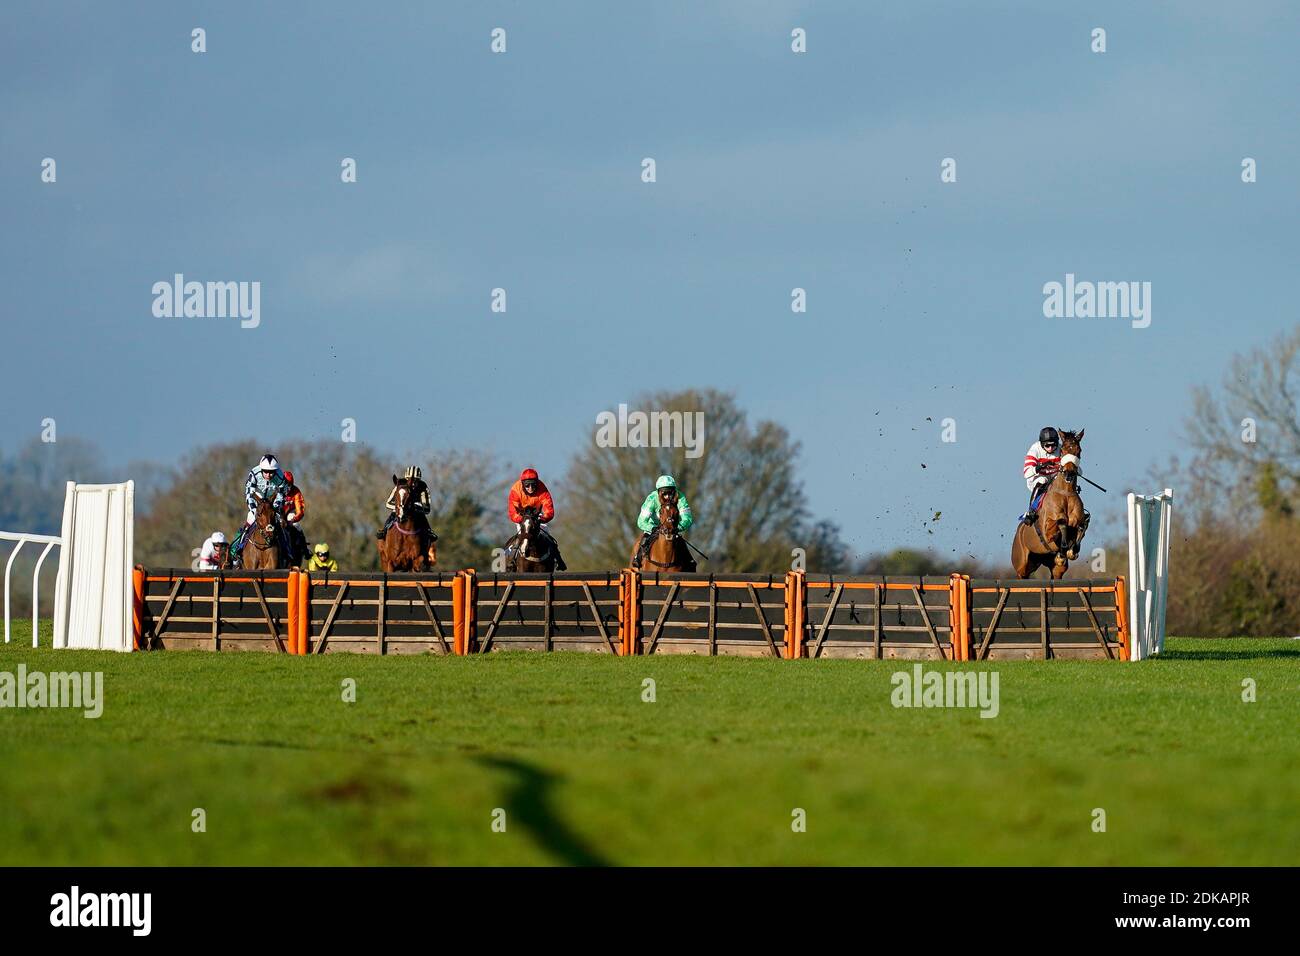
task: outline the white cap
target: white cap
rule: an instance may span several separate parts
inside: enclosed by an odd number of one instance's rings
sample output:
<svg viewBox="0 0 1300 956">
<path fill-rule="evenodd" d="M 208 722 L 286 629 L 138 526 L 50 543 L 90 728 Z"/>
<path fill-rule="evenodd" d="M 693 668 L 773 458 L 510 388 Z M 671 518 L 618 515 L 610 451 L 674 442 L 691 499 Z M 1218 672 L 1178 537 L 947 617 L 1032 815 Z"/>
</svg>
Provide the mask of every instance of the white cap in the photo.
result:
<svg viewBox="0 0 1300 956">
<path fill-rule="evenodd" d="M 278 470 L 279 466 L 277 459 L 272 455 L 266 455 L 259 461 L 258 470 L 268 470 L 273 471 Z"/>
<path fill-rule="evenodd" d="M 214 544 L 227 543 L 226 537 L 222 531 L 216 531 L 211 536 L 209 540 Z"/>
</svg>

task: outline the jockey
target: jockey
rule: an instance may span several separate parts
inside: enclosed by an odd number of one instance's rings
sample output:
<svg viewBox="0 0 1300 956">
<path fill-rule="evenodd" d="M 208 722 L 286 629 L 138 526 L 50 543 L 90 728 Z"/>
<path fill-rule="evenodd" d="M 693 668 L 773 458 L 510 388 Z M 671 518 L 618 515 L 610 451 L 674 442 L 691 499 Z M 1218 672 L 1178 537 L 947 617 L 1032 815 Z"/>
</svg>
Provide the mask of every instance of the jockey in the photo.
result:
<svg viewBox="0 0 1300 956">
<path fill-rule="evenodd" d="M 204 542 L 201 548 L 198 561 L 198 570 L 221 570 L 225 565 L 227 553 L 227 539 L 222 531 L 214 531 Z"/>
<path fill-rule="evenodd" d="M 561 571 L 567 570 L 567 566 L 559 552 L 559 546 L 547 525 L 554 518 L 555 510 L 552 496 L 548 488 L 540 479 L 536 469 L 529 467 L 523 470 L 518 479 L 510 489 L 508 497 L 508 517 L 516 526 L 516 535 L 507 544 L 508 550 L 513 548 L 521 531 L 524 518 L 523 510 L 531 508 L 537 511 L 541 524 L 541 530 L 556 553 L 556 568 Z"/>
<path fill-rule="evenodd" d="M 319 541 L 314 547 L 313 553 L 306 566 L 307 571 L 321 571 L 336 572 L 340 569 L 337 560 L 331 557 L 328 544 Z"/>
<path fill-rule="evenodd" d="M 437 537 L 428 526 L 427 516 L 431 513 L 431 503 L 428 488 L 422 477 L 422 469 L 418 466 L 408 466 L 404 474 L 405 479 L 411 487 L 412 497 L 411 508 L 418 515 L 424 516 L 426 525 L 433 540 L 437 540 Z M 383 541 L 388 530 L 396 521 L 396 498 L 397 488 L 396 483 L 384 504 L 389 513 L 382 527 L 376 532 L 376 539 Z"/>
<path fill-rule="evenodd" d="M 257 497 L 268 498 L 277 513 L 281 513 L 286 482 L 285 476 L 275 456 L 268 452 L 262 457 L 257 465 L 247 474 L 244 492 L 249 511 L 246 526 L 251 526 L 256 516 Z"/>
<path fill-rule="evenodd" d="M 693 512 L 685 495 L 680 492 L 672 475 L 662 475 L 656 480 L 655 490 L 648 495 L 642 504 L 637 520 L 637 526 L 643 532 L 637 548 L 638 557 L 643 557 L 658 527 L 660 504 L 675 501 L 679 513 L 678 531 L 685 532 L 694 524 Z M 690 558 L 690 570 L 694 570 L 694 561 Z"/>
<path fill-rule="evenodd" d="M 291 566 L 307 552 L 307 542 L 299 524 L 305 515 L 305 500 L 295 481 L 293 471 L 285 470 L 283 474 L 285 481 L 281 516 L 289 546 L 289 562 Z"/>
<path fill-rule="evenodd" d="M 1024 459 L 1023 474 L 1030 493 L 1030 504 L 1023 518 L 1025 524 L 1032 524 L 1037 516 L 1037 508 L 1043 494 L 1060 469 L 1060 436 L 1055 428 L 1049 426 L 1041 429 L 1038 440 L 1028 450 Z"/>
<path fill-rule="evenodd" d="M 256 519 L 257 498 L 265 498 L 269 500 L 277 516 L 281 514 L 284 503 L 285 477 L 275 456 L 268 451 L 247 475 L 244 491 L 248 511 L 245 523 L 237 534 L 231 550 L 237 562 L 242 554 L 242 550 L 247 533 L 253 526 Z"/>
</svg>

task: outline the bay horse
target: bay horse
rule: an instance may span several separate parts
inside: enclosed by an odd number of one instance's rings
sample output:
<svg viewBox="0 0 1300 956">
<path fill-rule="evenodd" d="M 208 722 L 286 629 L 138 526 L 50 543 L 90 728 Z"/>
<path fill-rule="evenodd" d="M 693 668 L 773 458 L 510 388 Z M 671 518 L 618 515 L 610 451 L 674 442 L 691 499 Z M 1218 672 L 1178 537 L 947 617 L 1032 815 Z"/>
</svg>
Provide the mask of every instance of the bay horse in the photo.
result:
<svg viewBox="0 0 1300 956">
<path fill-rule="evenodd" d="M 1061 436 L 1061 460 L 1060 469 L 1042 497 L 1034 523 L 1030 526 L 1021 521 L 1013 538 L 1011 561 L 1016 574 L 1022 579 L 1029 578 L 1040 568 L 1049 567 L 1052 579 L 1060 579 L 1065 575 L 1070 561 L 1076 560 L 1089 520 L 1078 491 L 1078 481 L 1083 429 L 1076 433 L 1058 429 Z"/>
<path fill-rule="evenodd" d="M 254 524 L 246 533 L 241 552 L 241 567 L 247 570 L 273 570 L 281 567 L 281 539 L 275 509 L 267 498 L 258 496 Z"/>
<path fill-rule="evenodd" d="M 644 559 L 654 570 L 661 572 L 685 572 L 695 570 L 695 565 L 683 537 L 678 529 L 679 515 L 675 497 L 667 498 L 661 495 L 658 525 L 651 535 L 649 546 Z M 641 543 L 639 539 L 631 554 L 630 567 L 640 568 Z"/>
<path fill-rule="evenodd" d="M 557 565 L 557 553 L 554 546 L 542 531 L 540 518 L 537 509 L 529 507 L 523 510 L 520 531 L 514 540 L 514 548 L 508 570 L 514 572 L 553 572 Z"/>
<path fill-rule="evenodd" d="M 384 572 L 407 571 L 422 571 L 432 568 L 436 563 L 436 541 L 423 514 L 412 506 L 413 486 L 406 478 L 399 479 L 393 474 L 395 521 L 388 529 L 383 540 L 377 543 Z M 427 547 L 423 544 L 427 537 Z"/>
</svg>

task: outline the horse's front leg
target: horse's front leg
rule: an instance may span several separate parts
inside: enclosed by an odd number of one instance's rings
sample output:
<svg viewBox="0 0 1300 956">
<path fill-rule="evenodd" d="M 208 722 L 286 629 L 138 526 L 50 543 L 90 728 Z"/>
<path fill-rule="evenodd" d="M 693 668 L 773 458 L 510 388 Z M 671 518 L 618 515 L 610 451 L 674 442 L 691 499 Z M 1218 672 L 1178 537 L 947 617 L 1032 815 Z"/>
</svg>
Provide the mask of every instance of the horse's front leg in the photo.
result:
<svg viewBox="0 0 1300 956">
<path fill-rule="evenodd" d="M 1078 551 L 1078 540 L 1077 529 L 1063 523 L 1060 528 L 1058 547 L 1058 554 L 1064 554 L 1065 558 L 1071 561 L 1077 559 Z"/>
<path fill-rule="evenodd" d="M 1047 547 L 1050 548 L 1054 545 L 1059 547 L 1059 537 L 1064 526 L 1062 522 L 1056 518 L 1048 518 L 1044 517 L 1042 519 L 1042 534 L 1043 540 L 1047 543 Z"/>
</svg>

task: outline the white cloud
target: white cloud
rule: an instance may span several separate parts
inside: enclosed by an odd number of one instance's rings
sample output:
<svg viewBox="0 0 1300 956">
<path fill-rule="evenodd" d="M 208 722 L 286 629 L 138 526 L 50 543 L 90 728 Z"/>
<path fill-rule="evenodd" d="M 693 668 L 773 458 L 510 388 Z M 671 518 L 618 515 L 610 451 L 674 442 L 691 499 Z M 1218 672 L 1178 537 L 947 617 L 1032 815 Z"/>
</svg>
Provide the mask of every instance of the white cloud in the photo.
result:
<svg viewBox="0 0 1300 956">
<path fill-rule="evenodd" d="M 291 285 L 307 299 L 324 303 L 347 302 L 385 303 L 423 301 L 432 302 L 447 294 L 453 286 L 446 258 L 429 243 L 397 241 L 353 252 L 325 253 L 308 256 L 296 272 Z"/>
</svg>

